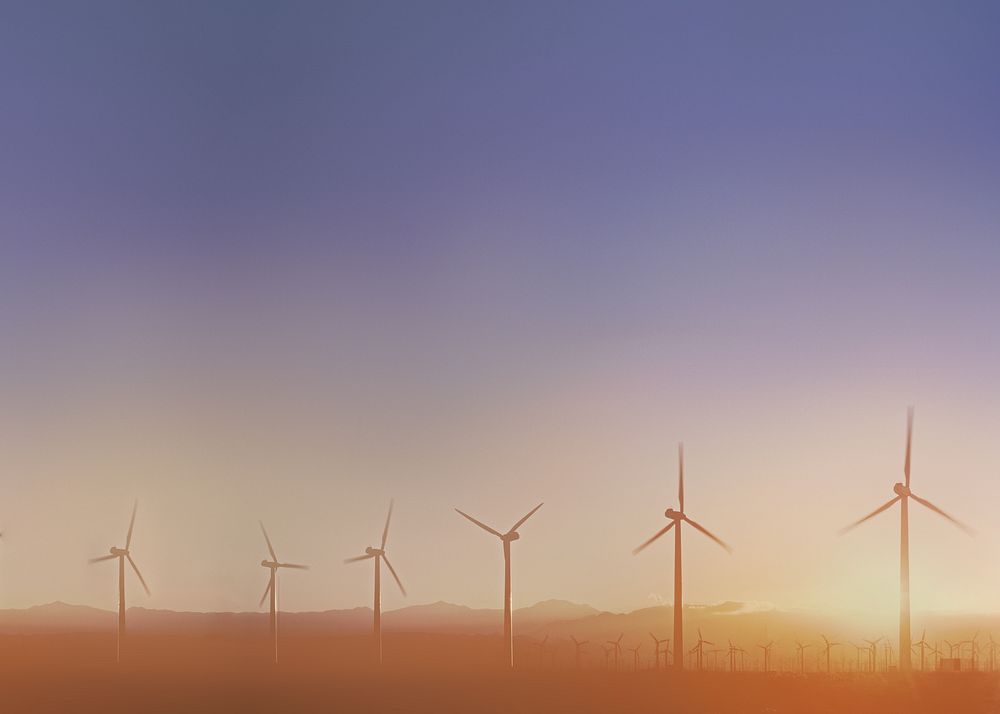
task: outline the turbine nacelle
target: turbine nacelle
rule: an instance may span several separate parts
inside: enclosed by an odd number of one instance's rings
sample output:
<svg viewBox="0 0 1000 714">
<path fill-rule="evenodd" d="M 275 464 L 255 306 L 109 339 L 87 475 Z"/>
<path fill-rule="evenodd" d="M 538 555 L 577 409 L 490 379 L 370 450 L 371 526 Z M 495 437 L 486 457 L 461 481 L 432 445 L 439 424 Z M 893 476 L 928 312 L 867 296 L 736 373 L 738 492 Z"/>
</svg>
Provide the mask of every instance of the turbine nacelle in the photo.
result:
<svg viewBox="0 0 1000 714">
<path fill-rule="evenodd" d="M 280 563 L 274 561 L 270 561 L 265 559 L 261 561 L 261 566 L 273 569 L 280 567 Z"/>
<path fill-rule="evenodd" d="M 112 556 L 120 557 L 129 556 L 129 550 L 115 547 L 111 547 L 109 551 Z"/>
<path fill-rule="evenodd" d="M 520 536 L 517 532 L 509 532 L 500 536 L 501 540 L 505 542 L 510 542 L 518 540 Z"/>
<path fill-rule="evenodd" d="M 667 508 L 664 513 L 664 516 L 669 519 L 675 521 L 681 521 L 685 519 L 684 513 L 676 510 L 672 508 Z"/>
<path fill-rule="evenodd" d="M 900 482 L 894 483 L 893 489 L 894 493 L 901 497 L 907 497 L 911 495 L 911 490 L 907 486 Z"/>
<path fill-rule="evenodd" d="M 365 550 L 366 555 L 374 557 L 375 556 L 385 556 L 385 550 L 383 549 L 375 548 L 371 547 L 367 547 Z"/>
</svg>

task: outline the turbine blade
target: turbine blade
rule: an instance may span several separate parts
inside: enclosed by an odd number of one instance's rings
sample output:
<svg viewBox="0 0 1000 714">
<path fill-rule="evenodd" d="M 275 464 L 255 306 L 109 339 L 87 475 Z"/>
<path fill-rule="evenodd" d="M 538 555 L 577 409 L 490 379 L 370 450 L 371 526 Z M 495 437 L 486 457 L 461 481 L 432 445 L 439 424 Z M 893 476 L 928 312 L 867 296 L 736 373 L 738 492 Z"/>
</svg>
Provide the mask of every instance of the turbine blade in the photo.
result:
<svg viewBox="0 0 1000 714">
<path fill-rule="evenodd" d="M 277 562 L 278 558 L 276 554 L 267 532 L 262 521 L 259 521 L 260 527 L 264 537 L 270 554 L 273 561 Z"/>
<path fill-rule="evenodd" d="M 916 501 L 927 508 L 937 513 L 970 535 L 974 535 L 977 533 L 974 530 L 965 524 L 959 521 L 935 505 L 925 499 L 917 496 L 911 492 L 910 496 Z"/>
<path fill-rule="evenodd" d="M 518 521 L 510 528 L 509 532 L 514 532 L 522 525 L 538 510 L 542 507 L 543 503 L 540 503 L 522 518 Z"/>
<path fill-rule="evenodd" d="M 679 480 L 678 495 L 679 509 L 683 514 L 684 510 L 684 447 L 682 441 L 678 446 L 679 470 Z"/>
<path fill-rule="evenodd" d="M 263 594 L 259 602 L 258 607 L 262 607 L 270 592 L 272 582 L 270 578 L 269 579 L 267 585 Z"/>
<path fill-rule="evenodd" d="M 311 566 L 301 564 L 287 563 L 282 563 L 278 566 L 284 568 L 308 570 Z"/>
<path fill-rule="evenodd" d="M 147 584 L 133 559 L 130 554 L 127 554 L 126 557 L 139 580 L 147 595 L 147 596 L 151 596 L 151 592 Z"/>
<path fill-rule="evenodd" d="M 843 535 L 859 525 L 888 509 L 901 499 L 900 495 L 892 499 L 862 518 L 839 530 L 837 535 Z"/>
<path fill-rule="evenodd" d="M 646 541 L 632 551 L 634 556 L 637 554 L 663 535 L 667 533 L 677 522 L 672 520 L 669 524 L 656 533 Z"/>
<path fill-rule="evenodd" d="M 137 509 L 137 499 L 134 503 L 126 539 L 125 550 L 129 549 L 132 537 L 136 515 Z"/>
<path fill-rule="evenodd" d="M 89 559 L 88 562 L 91 563 L 95 563 L 110 560 L 118 557 L 114 555 L 108 555 Z"/>
<path fill-rule="evenodd" d="M 732 548 L 726 543 L 699 524 L 691 519 L 685 516 L 685 521 L 721 546 L 728 552 L 732 553 Z"/>
<path fill-rule="evenodd" d="M 465 513 L 459 509 L 455 508 L 456 512 L 457 512 L 464 517 L 481 528 L 492 534 L 496 535 L 498 537 L 502 537 L 502 534 L 498 531 L 488 526 L 469 515 Z"/>
<path fill-rule="evenodd" d="M 906 446 L 904 466 L 905 484 L 907 488 L 910 486 L 911 457 L 912 438 L 914 414 L 914 408 L 910 406 L 907 412 L 907 425 Z"/>
<path fill-rule="evenodd" d="M 389 561 L 385 554 L 383 554 L 382 559 L 385 563 L 396 582 L 402 594 L 406 596 L 406 591 L 401 581 L 393 567 Z"/>
<path fill-rule="evenodd" d="M 390 500 L 390 504 L 386 519 L 382 537 L 380 549 L 385 549 L 394 503 L 393 500 Z"/>
<path fill-rule="evenodd" d="M 346 564 L 374 558 L 374 555 L 366 554 L 359 556 L 345 559 L 343 562 Z"/>
</svg>

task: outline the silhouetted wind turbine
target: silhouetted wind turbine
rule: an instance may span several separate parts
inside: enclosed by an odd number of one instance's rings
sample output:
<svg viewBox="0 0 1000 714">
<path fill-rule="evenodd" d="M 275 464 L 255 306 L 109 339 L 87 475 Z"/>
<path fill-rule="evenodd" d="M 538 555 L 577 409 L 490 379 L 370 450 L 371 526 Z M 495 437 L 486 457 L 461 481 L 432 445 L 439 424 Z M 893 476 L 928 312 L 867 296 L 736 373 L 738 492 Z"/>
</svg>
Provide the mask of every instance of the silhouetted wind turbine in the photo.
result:
<svg viewBox="0 0 1000 714">
<path fill-rule="evenodd" d="M 584 646 L 588 644 L 590 640 L 578 641 L 573 635 L 569 638 L 573 641 L 575 650 L 575 665 L 578 670 L 581 665 L 581 652 Z"/>
<path fill-rule="evenodd" d="M 638 653 L 642 645 L 641 641 L 637 646 L 628 648 L 633 654 L 633 666 L 635 671 L 638 671 L 639 667 L 639 657 Z"/>
<path fill-rule="evenodd" d="M 683 626 L 681 525 L 685 522 L 708 537 L 729 552 L 733 552 L 730 546 L 696 522 L 686 516 L 684 509 L 684 453 L 683 444 L 679 444 L 679 454 L 678 511 L 668 507 L 664 514 L 670 523 L 632 551 L 634 556 L 675 527 L 674 560 L 674 573 L 673 636 L 675 656 L 672 663 L 676 669 L 683 669 Z"/>
<path fill-rule="evenodd" d="M 972 534 L 971 529 L 932 503 L 914 494 L 910 488 L 911 452 L 914 409 L 910 407 L 907 413 L 907 429 L 904 465 L 904 483 L 896 482 L 893 487 L 894 497 L 869 514 L 841 530 L 843 534 L 900 502 L 900 618 L 899 622 L 900 670 L 906 672 L 912 669 L 910 622 L 910 602 L 908 505 L 911 498 L 918 503 L 948 520 L 966 532 Z"/>
<path fill-rule="evenodd" d="M 605 669 L 610 669 L 610 655 L 613 650 L 613 648 L 607 645 L 601 645 L 603 651 L 605 655 Z"/>
<path fill-rule="evenodd" d="M 279 568 L 298 569 L 309 569 L 306 565 L 279 562 L 273 546 L 263 523 L 259 522 L 260 527 L 266 543 L 271 560 L 263 559 L 260 565 L 269 569 L 269 579 L 265 590 L 259 602 L 259 606 L 263 605 L 264 601 L 269 598 L 269 624 L 274 656 L 274 663 L 278 662 L 278 655 L 276 591 L 277 572 Z"/>
<path fill-rule="evenodd" d="M 877 644 L 883 640 L 883 637 L 879 637 L 878 639 L 874 640 L 863 639 L 863 641 L 867 643 L 869 648 L 869 662 L 870 670 L 872 673 L 876 672 L 877 666 Z"/>
<path fill-rule="evenodd" d="M 119 601 L 116 661 L 120 662 L 122 645 L 126 632 L 125 614 L 126 610 L 125 587 L 125 561 L 127 560 L 138 578 L 147 595 L 152 595 L 143 577 L 130 553 L 130 549 L 137 509 L 137 501 L 135 501 L 133 507 L 124 548 L 111 547 L 108 555 L 90 559 L 90 564 L 118 558 L 118 581 Z"/>
<path fill-rule="evenodd" d="M 376 642 L 377 662 L 380 666 L 383 660 L 382 643 L 381 610 L 381 562 L 386 564 L 402 595 L 406 597 L 406 591 L 399 577 L 388 559 L 386 551 L 386 545 L 393 508 L 393 502 L 391 500 L 384 527 L 379 548 L 366 547 L 365 554 L 343 560 L 345 564 L 374 559 L 374 590 L 373 613 L 373 634 Z"/>
<path fill-rule="evenodd" d="M 796 646 L 798 651 L 800 662 L 800 674 L 804 674 L 804 651 L 812 645 L 808 644 L 804 644 L 797 641 Z"/>
<path fill-rule="evenodd" d="M 700 627 L 698 630 L 698 640 L 695 646 L 690 651 L 696 655 L 697 668 L 700 672 L 703 668 L 704 645 L 710 645 L 714 646 L 715 642 L 708 641 L 703 639 Z"/>
<path fill-rule="evenodd" d="M 540 503 L 518 521 L 505 533 L 501 533 L 471 516 L 456 508 L 456 512 L 484 530 L 498 537 L 502 541 L 505 572 L 504 606 L 503 617 L 503 630 L 505 666 L 513 669 L 512 603 L 511 586 L 511 570 L 510 547 L 511 542 L 520 539 L 517 529 L 527 521 L 544 503 Z"/>
<path fill-rule="evenodd" d="M 919 647 L 920 655 L 920 670 L 925 671 L 925 657 L 926 649 L 931 646 L 926 641 L 926 630 L 924 629 L 922 633 L 921 638 L 918 642 L 913 645 L 914 648 Z"/>
<path fill-rule="evenodd" d="M 833 642 L 829 641 L 825 635 L 820 635 L 824 642 L 824 652 L 826 660 L 827 672 L 828 674 L 832 672 L 831 668 L 830 653 L 832 647 L 838 646 L 842 643 L 837 642 Z"/>
<path fill-rule="evenodd" d="M 653 639 L 655 646 L 655 662 L 657 670 L 660 666 L 660 660 L 661 644 L 666 643 L 668 652 L 670 640 L 668 639 L 660 640 L 650 631 L 649 636 Z M 667 664 L 666 655 L 664 652 L 664 668 Z"/>
<path fill-rule="evenodd" d="M 617 672 L 619 669 L 619 662 L 621 651 L 621 642 L 625 633 L 622 633 L 615 641 L 609 640 L 607 642 L 613 649 L 615 657 L 614 659 L 615 669 Z"/>
<path fill-rule="evenodd" d="M 763 662 L 764 672 L 769 672 L 770 666 L 770 653 L 774 643 L 773 640 L 765 645 L 758 644 L 757 647 L 763 651 Z"/>
<path fill-rule="evenodd" d="M 541 641 L 534 641 L 529 644 L 539 647 L 539 666 L 541 667 L 543 664 L 543 660 L 545 649 L 549 635 L 545 635 Z"/>
</svg>

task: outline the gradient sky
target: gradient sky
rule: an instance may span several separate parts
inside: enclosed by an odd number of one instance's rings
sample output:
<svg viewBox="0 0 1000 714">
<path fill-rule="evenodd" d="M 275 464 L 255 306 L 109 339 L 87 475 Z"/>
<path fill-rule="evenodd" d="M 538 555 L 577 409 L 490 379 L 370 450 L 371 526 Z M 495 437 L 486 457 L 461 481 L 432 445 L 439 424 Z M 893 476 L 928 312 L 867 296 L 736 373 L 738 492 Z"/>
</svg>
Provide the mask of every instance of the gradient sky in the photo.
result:
<svg viewBox="0 0 1000 714">
<path fill-rule="evenodd" d="M 21 607 L 57 599 L 112 608 L 116 599 L 114 566 L 85 562 L 123 540 L 132 498 L 141 499 L 133 551 L 155 594 L 148 600 L 131 581 L 131 603 L 171 609 L 253 609 L 267 581 L 257 518 L 266 520 L 281 557 L 313 564 L 312 572 L 283 575 L 280 601 L 286 610 L 325 609 L 370 604 L 371 566 L 339 563 L 376 543 L 390 496 L 397 500 L 389 551 L 411 597 L 386 589 L 385 607 L 439 600 L 499 607 L 502 584 L 501 545 L 454 514 L 455 505 L 504 530 L 539 501 L 546 501 L 514 546 L 515 605 L 557 596 L 617 611 L 651 604 L 670 594 L 672 553 L 666 543 L 634 558 L 629 551 L 659 527 L 676 491 L 676 442 L 688 445 L 688 512 L 735 546 L 732 557 L 693 533 L 686 540 L 686 597 L 691 603 L 736 599 L 831 610 L 867 608 L 891 620 L 897 603 L 898 517 L 894 512 L 842 539 L 834 531 L 888 499 L 901 472 L 906 405 L 917 405 L 913 489 L 979 528 L 975 541 L 915 505 L 912 537 L 914 610 L 995 610 L 1000 584 L 1000 453 L 1000 200 L 1000 11 L 994 3 L 581 3 L 463 3 L 407 3 L 5 3 L 0 12 L 0 491 L 0 606 Z"/>
</svg>

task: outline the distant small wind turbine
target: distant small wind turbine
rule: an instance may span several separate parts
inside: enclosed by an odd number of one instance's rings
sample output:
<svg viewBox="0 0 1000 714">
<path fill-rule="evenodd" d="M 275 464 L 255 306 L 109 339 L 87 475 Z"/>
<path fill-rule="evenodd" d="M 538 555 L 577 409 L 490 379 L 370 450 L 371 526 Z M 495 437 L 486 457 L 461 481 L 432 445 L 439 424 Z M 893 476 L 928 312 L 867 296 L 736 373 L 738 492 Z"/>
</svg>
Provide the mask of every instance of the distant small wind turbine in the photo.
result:
<svg viewBox="0 0 1000 714">
<path fill-rule="evenodd" d="M 607 644 L 613 648 L 614 654 L 614 662 L 615 670 L 618 671 L 620 666 L 621 644 L 624 634 L 623 632 L 616 640 L 608 640 Z"/>
<path fill-rule="evenodd" d="M 862 639 L 867 643 L 869 648 L 869 663 L 870 671 L 874 673 L 877 669 L 877 646 L 884 638 L 880 637 L 875 640 Z"/>
<path fill-rule="evenodd" d="M 543 666 L 544 662 L 544 657 L 545 649 L 549 636 L 545 635 L 541 641 L 533 641 L 529 643 L 533 646 L 537 646 L 539 650 L 539 667 Z"/>
<path fill-rule="evenodd" d="M 610 656 L 613 650 L 613 648 L 607 645 L 601 645 L 603 651 L 605 656 L 605 669 L 610 669 Z"/>
<path fill-rule="evenodd" d="M 628 648 L 633 654 L 633 669 L 638 672 L 639 666 L 639 655 L 638 653 L 642 645 L 641 641 L 637 646 Z"/>
<path fill-rule="evenodd" d="M 575 650 L 575 666 L 578 670 L 581 666 L 581 652 L 584 646 L 586 646 L 589 642 L 589 640 L 579 641 L 573 636 L 569 637 L 573 641 Z"/>
<path fill-rule="evenodd" d="M 695 654 L 696 658 L 696 666 L 699 671 L 703 670 L 704 648 L 705 645 L 710 645 L 714 646 L 715 642 L 708 641 L 703 639 L 700 627 L 698 630 L 698 640 L 695 646 L 689 651 Z"/>
<path fill-rule="evenodd" d="M 932 503 L 914 494 L 910 488 L 911 455 L 914 409 L 910 407 L 907 413 L 907 426 L 904 465 L 904 483 L 896 482 L 893 487 L 894 497 L 867 515 L 839 531 L 842 535 L 900 502 L 900 600 L 899 618 L 900 671 L 907 672 L 912 669 L 911 650 L 910 615 L 909 539 L 909 528 L 908 505 L 911 498 L 921 505 L 943 517 L 969 534 L 974 534 L 974 531 Z"/>
<path fill-rule="evenodd" d="M 394 579 L 402 595 L 406 597 L 406 591 L 399 577 L 388 559 L 386 551 L 386 545 L 393 508 L 393 500 L 390 504 L 381 539 L 381 543 L 379 548 L 366 547 L 365 554 L 343 560 L 345 564 L 374 559 L 374 592 L 373 615 L 373 633 L 376 644 L 377 663 L 381 665 L 383 660 L 381 616 L 381 562 L 385 563 Z"/>
<path fill-rule="evenodd" d="M 824 642 L 824 652 L 826 660 L 826 668 L 828 674 L 832 672 L 831 667 L 830 652 L 832 648 L 841 644 L 838 642 L 832 642 L 824 635 L 820 635 Z"/>
<path fill-rule="evenodd" d="M 758 644 L 757 647 L 761 649 L 763 653 L 763 666 L 764 672 L 770 672 L 770 656 L 771 650 L 774 644 L 773 640 L 765 645 Z"/>
<path fill-rule="evenodd" d="M 124 548 L 111 547 L 108 555 L 90 559 L 90 564 L 118 558 L 118 580 L 119 602 L 116 661 L 120 662 L 121 656 L 122 644 L 126 634 L 126 622 L 125 617 L 126 609 L 125 586 L 125 561 L 127 560 L 138 578 L 147 595 L 151 595 L 149 588 L 131 555 L 130 549 L 137 509 L 137 501 L 135 501 L 133 507 Z"/>
<path fill-rule="evenodd" d="M 683 669 L 683 619 L 681 526 L 685 522 L 711 539 L 728 552 L 732 552 L 730 546 L 696 522 L 689 518 L 684 511 L 684 451 L 683 444 L 679 444 L 678 455 L 679 472 L 678 493 L 678 511 L 668 507 L 664 514 L 670 523 L 632 551 L 634 556 L 676 526 L 674 548 L 674 594 L 673 613 L 674 667 L 679 670 Z"/>
<path fill-rule="evenodd" d="M 799 656 L 800 664 L 800 674 L 805 674 L 804 661 L 804 655 L 805 649 L 811 647 L 811 645 L 796 641 L 796 645 Z"/>
<path fill-rule="evenodd" d="M 269 579 L 265 590 L 259 602 L 260 607 L 269 597 L 269 626 L 273 649 L 273 662 L 278 663 L 277 613 L 276 593 L 277 571 L 281 568 L 306 570 L 308 566 L 299 564 L 279 562 L 277 555 L 262 521 L 258 523 L 265 540 L 271 560 L 265 559 L 261 561 L 261 566 L 269 569 Z"/>
<path fill-rule="evenodd" d="M 926 651 L 930 646 L 926 639 L 926 629 L 924 629 L 921 636 L 921 639 L 912 646 L 915 648 L 919 648 L 920 656 L 920 670 L 925 671 L 925 657 Z"/>
<path fill-rule="evenodd" d="M 1000 647 L 1000 643 L 996 642 L 991 634 L 989 634 L 989 642 L 988 646 L 989 660 L 989 671 L 993 673 L 996 669 L 996 652 L 998 647 Z"/>
<path fill-rule="evenodd" d="M 665 643 L 667 645 L 663 659 L 665 668 L 667 665 L 667 655 L 669 651 L 669 647 L 670 639 L 658 639 L 651 631 L 649 635 L 654 642 L 655 648 L 655 665 L 658 670 L 660 667 L 660 663 L 661 645 Z"/>
<path fill-rule="evenodd" d="M 537 511 L 542 507 L 543 503 L 539 504 L 518 521 L 505 533 L 501 533 L 471 516 L 456 508 L 457 512 L 468 520 L 484 530 L 498 537 L 502 541 L 505 573 L 504 608 L 503 615 L 503 629 L 505 668 L 513 668 L 512 600 L 511 587 L 511 566 L 510 543 L 520 538 L 517 529 L 521 526 Z"/>
</svg>

